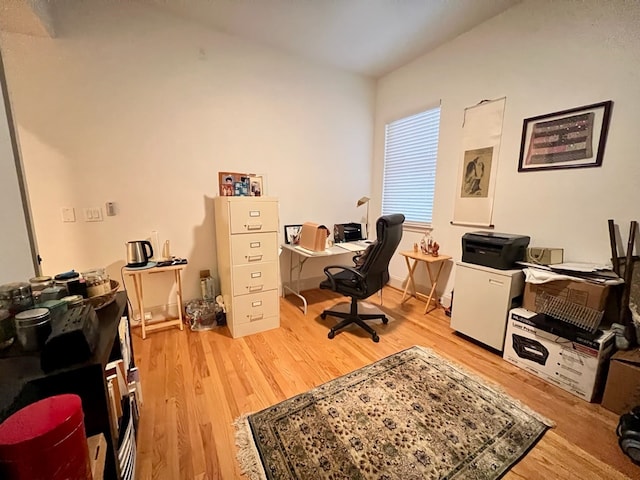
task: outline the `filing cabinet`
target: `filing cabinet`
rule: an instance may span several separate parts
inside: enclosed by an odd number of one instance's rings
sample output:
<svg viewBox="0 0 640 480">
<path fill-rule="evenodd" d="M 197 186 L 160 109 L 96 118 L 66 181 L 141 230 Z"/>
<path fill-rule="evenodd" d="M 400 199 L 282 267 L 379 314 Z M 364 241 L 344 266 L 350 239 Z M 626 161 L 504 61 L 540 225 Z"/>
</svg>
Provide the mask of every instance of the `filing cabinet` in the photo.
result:
<svg viewBox="0 0 640 480">
<path fill-rule="evenodd" d="M 279 224 L 277 199 L 269 197 L 221 197 L 214 198 L 218 265 L 222 293 L 227 311 L 227 324 L 233 338 L 240 337 L 280 327 L 278 286 L 279 273 L 278 250 L 278 232 Z"/>
</svg>

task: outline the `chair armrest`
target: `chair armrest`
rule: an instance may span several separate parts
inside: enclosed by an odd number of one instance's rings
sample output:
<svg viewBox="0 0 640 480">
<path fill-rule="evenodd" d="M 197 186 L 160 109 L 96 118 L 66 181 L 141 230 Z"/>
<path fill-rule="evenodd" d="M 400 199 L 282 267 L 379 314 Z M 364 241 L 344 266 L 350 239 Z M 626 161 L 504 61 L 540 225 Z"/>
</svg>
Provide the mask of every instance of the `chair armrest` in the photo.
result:
<svg viewBox="0 0 640 480">
<path fill-rule="evenodd" d="M 362 273 L 353 267 L 346 266 L 340 265 L 329 265 L 324 268 L 324 272 L 327 277 L 331 282 L 332 290 L 336 291 L 336 284 L 334 276 L 334 273 L 330 272 L 333 270 L 341 270 L 338 273 L 345 271 L 348 271 L 352 273 L 358 278 L 359 282 L 362 282 L 365 278 Z"/>
</svg>

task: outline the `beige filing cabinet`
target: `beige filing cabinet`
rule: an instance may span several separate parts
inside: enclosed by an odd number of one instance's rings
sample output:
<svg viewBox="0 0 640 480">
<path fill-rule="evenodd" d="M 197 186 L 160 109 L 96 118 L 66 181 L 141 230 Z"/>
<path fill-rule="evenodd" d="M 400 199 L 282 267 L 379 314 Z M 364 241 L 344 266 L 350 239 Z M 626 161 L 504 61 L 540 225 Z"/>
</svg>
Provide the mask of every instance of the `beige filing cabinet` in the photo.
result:
<svg viewBox="0 0 640 480">
<path fill-rule="evenodd" d="M 277 199 L 268 197 L 217 197 L 214 199 L 216 230 L 218 271 L 226 310 L 227 324 L 232 336 L 236 338 L 280 327 L 278 286 L 279 279 L 278 236 L 279 220 Z"/>
<path fill-rule="evenodd" d="M 524 275 L 522 270 L 500 270 L 478 265 L 461 262 L 456 262 L 453 303 L 452 309 L 451 328 L 497 350 L 503 351 L 505 334 L 509 310 L 520 305 L 524 287 Z"/>
</svg>

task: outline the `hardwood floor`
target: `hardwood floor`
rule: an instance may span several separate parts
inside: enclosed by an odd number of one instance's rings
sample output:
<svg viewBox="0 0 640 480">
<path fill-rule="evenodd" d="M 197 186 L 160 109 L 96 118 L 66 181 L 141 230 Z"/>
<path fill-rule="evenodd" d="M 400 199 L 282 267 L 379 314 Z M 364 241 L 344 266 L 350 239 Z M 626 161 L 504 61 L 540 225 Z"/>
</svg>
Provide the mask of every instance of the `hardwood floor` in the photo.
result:
<svg viewBox="0 0 640 480">
<path fill-rule="evenodd" d="M 527 455 L 506 474 L 505 479 L 607 479 L 640 478 L 640 470 L 619 449 L 615 432 L 618 416 L 596 404 L 590 404 L 507 363 L 499 356 L 463 338 L 449 328 L 449 319 L 439 310 L 423 316 L 424 303 L 413 299 L 401 306 L 401 292 L 387 286 L 384 292 L 383 309 L 392 320 L 386 326 L 378 322 L 371 323 L 381 336 L 377 345 L 361 330 L 355 329 L 340 333 L 332 340 L 327 340 L 327 332 L 334 319 L 320 320 L 320 311 L 346 299 L 331 292 L 316 290 L 305 292 L 309 302 L 309 313 L 304 317 L 294 296 L 281 300 L 281 328 L 234 340 L 226 328 L 205 332 L 171 330 L 155 332 L 142 341 L 138 328 L 133 333 L 136 363 L 140 369 L 145 401 L 139 429 L 137 479 L 230 479 L 242 477 L 236 459 L 233 420 L 241 414 L 259 410 L 413 345 L 426 346 L 504 389 L 508 393 L 556 423 Z M 369 302 L 375 305 L 380 301 L 375 295 Z"/>
</svg>

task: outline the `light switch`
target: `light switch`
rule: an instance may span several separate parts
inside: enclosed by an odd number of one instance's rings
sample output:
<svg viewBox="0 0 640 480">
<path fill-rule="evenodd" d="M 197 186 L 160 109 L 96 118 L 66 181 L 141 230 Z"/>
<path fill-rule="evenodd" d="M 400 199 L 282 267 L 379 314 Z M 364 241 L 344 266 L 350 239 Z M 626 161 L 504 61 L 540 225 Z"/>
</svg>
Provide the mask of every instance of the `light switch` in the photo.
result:
<svg viewBox="0 0 640 480">
<path fill-rule="evenodd" d="M 61 208 L 62 220 L 63 222 L 67 223 L 76 222 L 75 211 L 73 207 L 63 207 Z"/>
<path fill-rule="evenodd" d="M 84 211 L 84 217 L 86 222 L 98 222 L 103 221 L 101 208 L 97 207 L 92 207 L 90 208 L 85 208 Z"/>
</svg>

